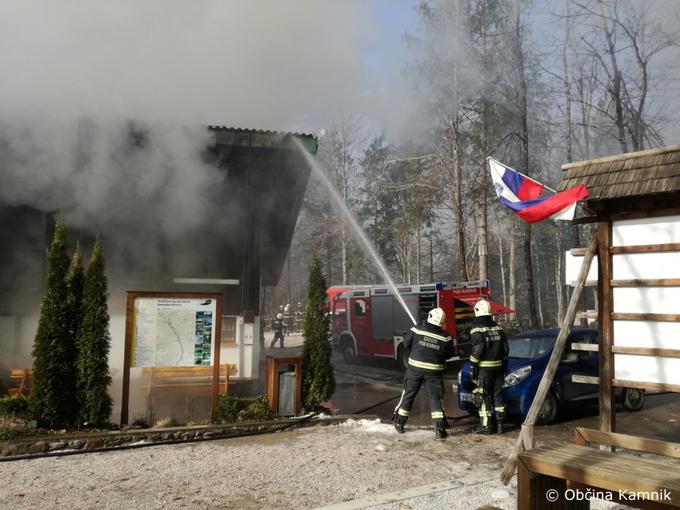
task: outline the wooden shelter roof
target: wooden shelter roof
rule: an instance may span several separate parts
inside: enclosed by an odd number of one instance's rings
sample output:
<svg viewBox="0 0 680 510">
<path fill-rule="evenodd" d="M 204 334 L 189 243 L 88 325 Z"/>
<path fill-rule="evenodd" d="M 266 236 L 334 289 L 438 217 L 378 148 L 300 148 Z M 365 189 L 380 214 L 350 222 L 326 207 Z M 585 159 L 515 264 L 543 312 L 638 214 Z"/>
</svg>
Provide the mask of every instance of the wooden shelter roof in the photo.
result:
<svg viewBox="0 0 680 510">
<path fill-rule="evenodd" d="M 680 192 L 680 144 L 666 147 L 628 153 L 561 165 L 564 174 L 557 190 L 561 191 L 583 183 L 589 191 L 589 196 L 584 202 L 589 203 L 614 199 L 637 197 Z"/>
</svg>

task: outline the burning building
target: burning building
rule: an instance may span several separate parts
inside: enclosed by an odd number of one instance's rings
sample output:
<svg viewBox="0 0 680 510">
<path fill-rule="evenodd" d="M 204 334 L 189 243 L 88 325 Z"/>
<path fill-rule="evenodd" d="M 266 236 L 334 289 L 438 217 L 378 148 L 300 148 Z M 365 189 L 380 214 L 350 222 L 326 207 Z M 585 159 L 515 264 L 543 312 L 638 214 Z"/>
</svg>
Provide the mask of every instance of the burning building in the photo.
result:
<svg viewBox="0 0 680 510">
<path fill-rule="evenodd" d="M 6 197 L 25 195 L 5 193 L 0 205 L 0 372 L 5 383 L 10 369 L 31 367 L 31 350 L 44 289 L 45 259 L 57 215 L 64 217 L 71 247 L 77 240 L 87 252 L 96 234 L 100 235 L 107 264 L 111 342 L 109 361 L 113 382 L 110 391 L 114 401 L 113 422 L 121 415 L 128 294 L 132 291 L 184 295 L 195 293 L 219 295 L 221 303 L 220 319 L 221 362 L 237 364 L 239 385 L 260 380 L 260 288 L 278 283 L 309 177 L 309 167 L 293 138 L 297 138 L 308 152 L 316 153 L 317 142 L 314 136 L 212 126 L 205 137 L 199 137 L 200 174 L 187 165 L 167 163 L 165 151 L 153 147 L 153 134 L 129 123 L 122 138 L 105 154 L 111 165 L 99 165 L 104 181 L 114 183 L 106 190 L 91 182 L 85 187 L 86 174 L 67 184 L 54 180 L 53 193 L 63 186 L 79 186 L 105 206 L 79 213 L 77 194 L 57 203 L 41 199 L 8 201 Z M 139 393 L 141 372 L 134 365 L 130 370 L 130 419 L 147 413 L 149 405 Z M 146 182 L 144 164 L 139 164 L 139 156 L 155 149 L 154 165 L 173 166 L 158 181 Z M 72 161 L 86 170 L 94 152 L 85 148 Z M 15 158 L 5 168 L 21 169 L 22 158 Z M 176 409 L 156 415 L 180 414 Z"/>
</svg>

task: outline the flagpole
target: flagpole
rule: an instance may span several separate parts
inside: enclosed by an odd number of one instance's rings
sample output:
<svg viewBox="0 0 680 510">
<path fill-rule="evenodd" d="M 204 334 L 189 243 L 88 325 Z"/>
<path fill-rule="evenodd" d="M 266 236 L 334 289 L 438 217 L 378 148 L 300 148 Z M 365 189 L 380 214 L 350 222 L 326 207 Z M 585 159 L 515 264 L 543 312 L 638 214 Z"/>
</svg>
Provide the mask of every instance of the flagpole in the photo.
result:
<svg viewBox="0 0 680 510">
<path fill-rule="evenodd" d="M 535 183 L 540 185 L 546 189 L 556 194 L 557 192 L 551 188 L 539 182 L 509 166 L 505 165 L 491 156 L 487 156 L 487 160 L 491 159 L 503 166 L 506 166 L 515 172 L 530 180 Z"/>
</svg>

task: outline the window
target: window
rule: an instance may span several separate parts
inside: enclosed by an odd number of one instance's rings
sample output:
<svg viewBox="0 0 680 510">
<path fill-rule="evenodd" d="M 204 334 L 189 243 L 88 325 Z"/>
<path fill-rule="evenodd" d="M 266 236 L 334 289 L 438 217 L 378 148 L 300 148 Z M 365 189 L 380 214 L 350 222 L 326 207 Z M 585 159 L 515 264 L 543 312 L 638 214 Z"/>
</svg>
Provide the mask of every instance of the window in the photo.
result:
<svg viewBox="0 0 680 510">
<path fill-rule="evenodd" d="M 360 317 L 366 315 L 366 302 L 363 300 L 356 300 L 354 304 L 354 314 L 356 317 Z"/>
</svg>

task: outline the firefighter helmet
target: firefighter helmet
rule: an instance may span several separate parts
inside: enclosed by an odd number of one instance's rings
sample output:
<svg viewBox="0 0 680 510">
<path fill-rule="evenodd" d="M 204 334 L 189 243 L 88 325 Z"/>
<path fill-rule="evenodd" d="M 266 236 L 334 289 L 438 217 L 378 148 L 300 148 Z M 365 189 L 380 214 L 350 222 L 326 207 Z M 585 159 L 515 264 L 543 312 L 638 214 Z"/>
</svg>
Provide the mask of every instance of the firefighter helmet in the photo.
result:
<svg viewBox="0 0 680 510">
<path fill-rule="evenodd" d="M 474 308 L 475 316 L 478 317 L 484 316 L 488 316 L 492 315 L 491 312 L 491 306 L 489 301 L 482 299 L 475 304 Z"/>
<path fill-rule="evenodd" d="M 283 319 L 283 315 L 282 313 L 278 313 L 276 317 L 276 318 L 280 320 Z"/>
<path fill-rule="evenodd" d="M 445 321 L 445 312 L 440 308 L 435 308 L 430 311 L 428 315 L 427 322 L 433 325 L 438 326 L 442 326 Z"/>
</svg>

